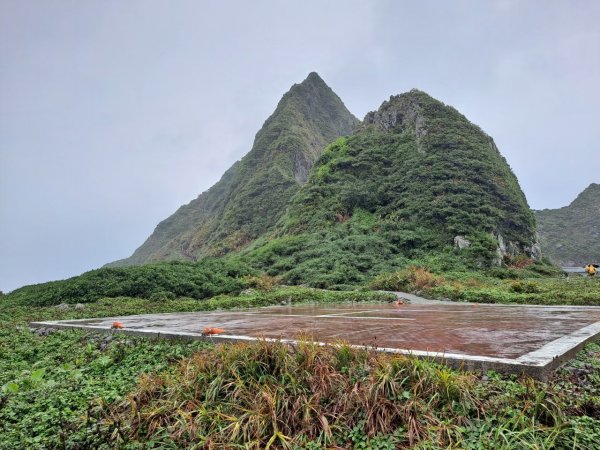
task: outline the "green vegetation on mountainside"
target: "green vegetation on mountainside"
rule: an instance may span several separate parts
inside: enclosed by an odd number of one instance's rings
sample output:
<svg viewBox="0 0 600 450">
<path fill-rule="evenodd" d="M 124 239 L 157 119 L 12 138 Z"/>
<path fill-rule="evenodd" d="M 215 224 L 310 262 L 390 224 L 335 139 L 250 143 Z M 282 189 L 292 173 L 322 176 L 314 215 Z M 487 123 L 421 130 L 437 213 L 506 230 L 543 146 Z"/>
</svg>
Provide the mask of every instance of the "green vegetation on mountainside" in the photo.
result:
<svg viewBox="0 0 600 450">
<path fill-rule="evenodd" d="M 302 83 L 294 85 L 282 98 L 275 111 L 257 134 L 251 151 L 225 173 L 218 183 L 158 225 L 153 233 L 141 247 L 137 249 L 131 257 L 111 264 L 118 265 L 140 264 L 167 259 L 195 259 L 199 257 L 221 255 L 240 249 L 273 227 L 284 212 L 290 199 L 305 181 L 309 170 L 320 155 L 325 145 L 340 136 L 348 134 L 357 126 L 358 121 L 346 108 L 339 98 L 316 73 L 312 73 Z"/>
<path fill-rule="evenodd" d="M 554 263 L 564 266 L 583 266 L 591 262 L 600 263 L 600 184 L 592 183 L 568 206 L 557 209 L 547 209 L 535 211 L 540 241 L 544 255 L 549 257 Z"/>
<path fill-rule="evenodd" d="M 0 303 L 15 305 L 49 306 L 64 303 L 82 303 L 93 302 L 103 297 L 128 297 L 147 298 L 159 300 L 172 299 L 178 297 L 186 297 L 201 299 L 220 294 L 239 292 L 248 286 L 244 278 L 256 272 L 242 264 L 229 262 L 224 260 L 212 260 L 206 259 L 197 263 L 167 262 L 120 268 L 103 268 L 90 271 L 78 276 L 63 280 L 27 286 L 15 290 L 0 299 Z"/>
<path fill-rule="evenodd" d="M 247 261 L 273 275 L 282 275 L 285 282 L 325 287 L 358 283 L 375 274 L 405 265 L 408 260 L 442 254 L 450 255 L 473 268 L 489 265 L 497 258 L 498 235 L 513 249 L 509 259 L 521 253 L 532 255 L 535 242 L 535 221 L 514 174 L 489 137 L 455 110 L 419 91 L 412 91 L 385 102 L 379 111 L 368 114 L 361 128 L 350 137 L 340 138 L 328 146 L 313 168 L 307 182 L 293 198 L 286 214 L 279 223 L 274 238 L 260 241 L 242 253 Z M 459 252 L 453 249 L 454 236 L 464 236 L 472 246 Z"/>
</svg>

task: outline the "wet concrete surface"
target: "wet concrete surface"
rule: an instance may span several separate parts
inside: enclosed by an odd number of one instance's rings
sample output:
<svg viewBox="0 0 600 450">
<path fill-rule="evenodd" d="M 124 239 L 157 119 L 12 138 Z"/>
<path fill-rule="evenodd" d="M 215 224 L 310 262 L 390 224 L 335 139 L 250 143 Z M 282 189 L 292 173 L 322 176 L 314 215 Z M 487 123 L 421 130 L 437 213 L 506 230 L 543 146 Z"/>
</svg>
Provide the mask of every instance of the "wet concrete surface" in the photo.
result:
<svg viewBox="0 0 600 450">
<path fill-rule="evenodd" d="M 321 342 L 345 341 L 351 344 L 398 349 L 515 359 L 539 349 L 556 340 L 600 321 L 600 308 L 560 306 L 554 307 L 444 303 L 395 305 L 378 303 L 374 304 L 357 303 L 357 304 L 281 306 L 254 309 L 213 312 L 174 313 L 63 321 L 59 322 L 68 325 L 109 329 L 114 321 L 122 322 L 126 330 L 139 330 L 161 333 L 184 333 L 190 336 L 200 336 L 205 326 L 224 329 L 222 336 L 241 336 L 283 339 L 295 339 L 302 337 Z"/>
</svg>

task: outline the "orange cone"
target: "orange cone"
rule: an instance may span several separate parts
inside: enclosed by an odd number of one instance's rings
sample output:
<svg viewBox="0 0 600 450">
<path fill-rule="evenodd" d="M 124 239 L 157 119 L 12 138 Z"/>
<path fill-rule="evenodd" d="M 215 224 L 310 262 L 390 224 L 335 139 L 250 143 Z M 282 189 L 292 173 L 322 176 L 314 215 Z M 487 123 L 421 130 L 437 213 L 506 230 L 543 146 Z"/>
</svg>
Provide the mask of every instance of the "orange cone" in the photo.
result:
<svg viewBox="0 0 600 450">
<path fill-rule="evenodd" d="M 218 328 L 205 327 L 202 334 L 206 336 L 218 334 L 223 333 L 225 330 Z"/>
</svg>

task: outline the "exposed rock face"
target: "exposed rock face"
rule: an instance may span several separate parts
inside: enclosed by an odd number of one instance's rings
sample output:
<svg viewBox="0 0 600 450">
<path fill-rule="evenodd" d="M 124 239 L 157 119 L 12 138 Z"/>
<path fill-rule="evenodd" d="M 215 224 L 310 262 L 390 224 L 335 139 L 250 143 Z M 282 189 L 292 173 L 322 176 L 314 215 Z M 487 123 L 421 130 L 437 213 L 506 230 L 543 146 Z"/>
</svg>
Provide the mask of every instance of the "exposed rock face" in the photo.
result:
<svg viewBox="0 0 600 450">
<path fill-rule="evenodd" d="M 299 183 L 303 184 L 307 181 L 308 174 L 314 163 L 314 160 L 308 158 L 302 154 L 296 154 L 294 160 L 294 167 L 293 169 L 294 177 Z"/>
<path fill-rule="evenodd" d="M 454 244 L 455 248 L 457 248 L 461 250 L 470 247 L 471 243 L 470 241 L 466 239 L 462 236 L 456 236 L 454 239 Z"/>
<path fill-rule="evenodd" d="M 542 256 L 541 248 L 536 235 L 536 241 L 531 245 L 524 245 L 518 242 L 506 241 L 501 234 L 496 236 L 498 243 L 496 264 L 501 265 L 505 257 L 513 258 L 519 255 L 526 255 L 535 260 L 541 260 Z"/>
<path fill-rule="evenodd" d="M 378 128 L 386 131 L 401 128 L 405 131 L 414 132 L 417 140 L 419 151 L 423 153 L 423 149 L 420 143 L 422 138 L 427 134 L 425 113 L 421 105 L 414 101 L 411 97 L 405 94 L 390 97 L 389 101 L 385 101 L 378 110 L 367 113 L 363 121 L 364 125 L 374 125 Z M 420 93 L 420 91 L 413 89 L 411 93 Z"/>
<path fill-rule="evenodd" d="M 158 225 L 152 235 L 128 258 L 110 265 L 132 265 L 161 260 L 180 259 L 194 261 L 201 256 L 219 256 L 242 248 L 272 228 L 284 212 L 290 199 L 306 181 L 309 171 L 322 152 L 325 145 L 340 136 L 350 134 L 359 122 L 346 108 L 340 99 L 314 71 L 302 83 L 294 85 L 282 98 L 275 111 L 267 120 L 256 136 L 252 149 L 242 160 L 234 164 L 215 185 Z"/>
<path fill-rule="evenodd" d="M 378 110 L 367 113 L 364 119 L 364 124 L 374 124 L 382 130 L 388 131 L 395 128 L 414 126 L 416 135 L 424 133 L 423 125 L 425 120 L 421 106 L 406 95 L 391 96 L 389 101 L 385 101 Z M 416 89 L 410 92 L 418 92 Z"/>
</svg>

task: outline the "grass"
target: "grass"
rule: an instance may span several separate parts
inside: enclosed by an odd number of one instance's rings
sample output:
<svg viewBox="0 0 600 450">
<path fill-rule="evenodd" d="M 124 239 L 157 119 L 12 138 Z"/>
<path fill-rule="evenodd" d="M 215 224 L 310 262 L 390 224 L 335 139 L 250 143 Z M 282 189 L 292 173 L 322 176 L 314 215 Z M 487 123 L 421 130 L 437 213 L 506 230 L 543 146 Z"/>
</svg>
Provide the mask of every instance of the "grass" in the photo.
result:
<svg viewBox="0 0 600 450">
<path fill-rule="evenodd" d="M 313 289 L 293 288 L 273 288 L 267 291 L 251 290 L 241 296 L 225 295 L 202 300 L 188 298 L 156 300 L 123 297 L 102 299 L 85 305 L 84 309 L 71 308 L 64 310 L 53 307 L 37 307 L 14 305 L 6 301 L 0 302 L 0 449 L 41 448 L 95 448 L 110 439 L 99 425 L 99 419 L 109 405 L 119 400 L 132 389 L 142 373 L 169 371 L 178 360 L 207 345 L 196 342 L 152 340 L 120 335 L 100 336 L 77 330 L 54 332 L 47 335 L 39 335 L 30 331 L 27 325 L 30 321 L 67 319 L 148 313 L 209 310 L 227 308 L 262 306 L 288 301 L 295 302 L 302 301 L 325 302 L 390 300 L 390 295 L 369 292 L 333 293 Z M 247 280 L 250 284 L 259 285 L 266 282 L 260 278 Z"/>
<path fill-rule="evenodd" d="M 324 347 L 303 341 L 294 346 L 259 342 L 251 344 L 226 345 L 208 348 L 182 360 L 174 370 L 142 377 L 136 388 L 126 399 L 107 410 L 103 424 L 113 437 L 111 445 L 141 448 L 145 445 L 167 448 L 309 448 L 314 449 L 337 448 L 561 448 L 590 449 L 600 436 L 600 413 L 597 402 L 598 384 L 592 384 L 600 374 L 599 345 L 589 345 L 576 363 L 590 366 L 584 378 L 570 379 L 576 371 L 567 367 L 546 385 L 528 378 L 502 377 L 494 373 L 483 375 L 451 370 L 445 366 L 404 356 L 377 354 L 351 348 L 342 343 Z M 573 381 L 588 387 L 583 394 Z"/>
<path fill-rule="evenodd" d="M 32 333 L 20 319 L 27 317 L 37 317 L 34 311 L 23 312 L 19 318 L 15 318 L 16 309 L 10 309 L 10 317 L 5 321 L 4 310 L 0 337 L 0 449 L 83 448 L 94 448 L 106 438 L 98 428 L 98 420 L 107 405 L 122 398 L 135 384 L 141 373 L 166 370 L 170 364 L 204 346 L 197 342 L 155 341 L 122 336 L 99 336 L 80 331 L 65 331 L 42 336 Z"/>
<path fill-rule="evenodd" d="M 372 280 L 369 286 L 373 289 L 413 292 L 432 298 L 472 302 L 559 305 L 567 304 L 589 306 L 600 305 L 600 277 L 593 278 L 577 276 L 561 276 L 555 277 L 543 276 L 530 270 L 508 269 L 494 269 L 488 272 L 454 272 L 434 271 L 422 266 L 410 266 L 405 269 L 380 275 Z"/>
<path fill-rule="evenodd" d="M 100 335 L 74 330 L 38 335 L 27 328 L 28 321 L 261 306 L 289 302 L 390 301 L 390 294 L 368 291 L 333 292 L 316 289 L 277 286 L 271 277 L 253 277 L 243 280 L 250 287 L 239 295 L 229 294 L 201 300 L 189 298 L 105 298 L 85 305 L 84 309 L 22 306 L 0 301 L 0 449 L 167 448 L 264 448 L 319 449 L 332 448 L 381 449 L 404 448 L 526 448 L 591 449 L 600 439 L 600 345 L 590 344 L 546 383 L 518 377 L 455 371 L 437 363 L 398 356 L 368 353 L 341 343 L 323 348 L 304 341 L 293 347 L 264 343 L 214 346 L 197 342 L 143 339 L 121 334 Z M 469 285 L 486 282 L 489 275 L 482 275 L 474 281 L 459 273 L 440 275 L 421 269 L 408 278 L 414 289 L 431 291 L 457 282 Z M 492 277 L 501 287 L 516 282 L 533 282 L 526 279 L 504 280 Z M 566 283 L 588 283 L 596 280 L 574 279 Z"/>
</svg>

